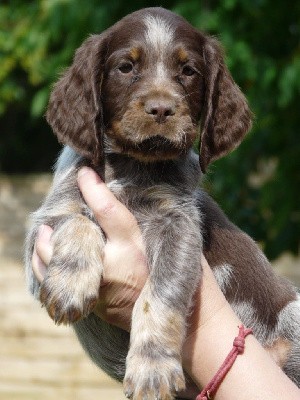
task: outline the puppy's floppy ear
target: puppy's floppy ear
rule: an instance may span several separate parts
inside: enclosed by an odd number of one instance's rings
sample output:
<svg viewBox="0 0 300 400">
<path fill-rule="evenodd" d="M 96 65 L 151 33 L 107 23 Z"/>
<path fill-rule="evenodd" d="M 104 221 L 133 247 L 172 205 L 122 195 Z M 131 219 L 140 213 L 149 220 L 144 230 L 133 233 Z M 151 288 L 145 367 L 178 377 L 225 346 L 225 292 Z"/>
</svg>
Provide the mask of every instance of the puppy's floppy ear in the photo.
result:
<svg viewBox="0 0 300 400">
<path fill-rule="evenodd" d="M 200 166 L 204 173 L 209 163 L 225 155 L 239 145 L 245 135 L 251 127 L 252 121 L 252 115 L 244 95 L 234 81 L 225 65 L 221 48 L 217 41 L 211 38 L 207 38 L 207 42 L 204 48 L 204 58 L 206 66 L 205 81 L 206 90 L 204 107 L 202 115 L 202 126 L 200 156 Z"/>
<path fill-rule="evenodd" d="M 76 52 L 71 67 L 67 69 L 59 80 L 55 85 L 51 94 L 46 115 L 47 121 L 51 126 L 59 141 L 70 146 L 80 154 L 94 161 L 98 158 L 102 151 L 102 140 L 101 133 L 102 117 L 100 97 L 100 92 L 102 76 L 102 56 L 105 34 L 91 36 L 87 39 Z"/>
</svg>

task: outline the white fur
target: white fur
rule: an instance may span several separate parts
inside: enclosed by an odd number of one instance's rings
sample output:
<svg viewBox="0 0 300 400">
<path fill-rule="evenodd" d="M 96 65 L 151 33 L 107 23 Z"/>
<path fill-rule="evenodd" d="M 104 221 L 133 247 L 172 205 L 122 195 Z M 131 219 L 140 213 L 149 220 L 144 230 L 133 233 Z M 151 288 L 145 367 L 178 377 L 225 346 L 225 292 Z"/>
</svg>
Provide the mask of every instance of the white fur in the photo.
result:
<svg viewBox="0 0 300 400">
<path fill-rule="evenodd" d="M 263 345 L 271 345 L 276 338 L 280 336 L 290 340 L 294 340 L 300 337 L 299 321 L 300 319 L 300 294 L 296 300 L 287 304 L 281 311 L 278 316 L 278 322 L 272 331 L 266 329 L 266 325 L 262 324 L 256 316 L 256 311 L 251 302 L 236 302 L 231 304 L 233 309 L 242 321 L 245 326 L 251 328 L 255 327 L 254 332 L 255 336 Z"/>
<path fill-rule="evenodd" d="M 164 66 L 163 62 L 159 62 L 158 64 L 157 62 L 156 78 L 155 80 L 156 84 L 159 84 L 163 82 L 167 77 L 167 68 Z"/>
<path fill-rule="evenodd" d="M 156 51 L 162 52 L 170 46 L 172 41 L 174 37 L 174 31 L 170 25 L 166 21 L 159 17 L 155 17 L 150 15 L 147 15 L 144 20 L 147 28 L 145 36 L 146 41 L 149 45 L 154 47 Z"/>
<path fill-rule="evenodd" d="M 223 264 L 222 266 L 217 267 L 213 269 L 213 271 L 215 278 L 223 293 L 225 292 L 227 288 L 231 285 L 233 277 L 234 277 L 233 272 L 233 268 L 231 265 L 227 264 Z"/>
<path fill-rule="evenodd" d="M 287 306 L 282 309 L 278 316 L 278 330 L 281 332 L 286 332 L 287 334 L 292 336 L 292 340 L 297 335 L 300 339 L 300 330 L 299 326 L 300 316 L 300 295 L 298 295 L 296 300 L 287 304 Z"/>
<path fill-rule="evenodd" d="M 157 53 L 159 62 L 157 62 L 156 75 L 154 79 L 154 84 L 162 84 L 167 76 L 167 69 L 162 60 L 165 53 L 170 47 L 174 38 L 174 31 L 172 27 L 163 19 L 159 17 L 155 17 L 150 15 L 147 15 L 144 20 L 147 30 L 146 28 L 145 38 L 148 45 Z"/>
<path fill-rule="evenodd" d="M 235 302 L 231 304 L 234 311 L 238 316 L 246 327 L 253 329 L 254 336 L 263 344 L 271 343 L 276 335 L 276 332 L 269 332 L 267 329 L 265 324 L 260 321 L 256 316 L 257 313 L 251 302 L 245 302 Z"/>
</svg>

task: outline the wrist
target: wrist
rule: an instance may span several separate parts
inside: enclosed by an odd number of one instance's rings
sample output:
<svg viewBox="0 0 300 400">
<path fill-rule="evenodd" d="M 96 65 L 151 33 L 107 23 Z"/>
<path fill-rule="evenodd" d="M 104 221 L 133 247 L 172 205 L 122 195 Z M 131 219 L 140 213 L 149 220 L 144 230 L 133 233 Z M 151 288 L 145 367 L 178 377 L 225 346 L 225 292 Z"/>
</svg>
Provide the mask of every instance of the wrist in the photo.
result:
<svg viewBox="0 0 300 400">
<path fill-rule="evenodd" d="M 189 357 L 194 353 L 187 350 L 192 348 L 194 343 L 198 342 L 200 337 L 203 338 L 205 344 L 207 334 L 209 336 L 211 331 L 220 330 L 220 323 L 224 320 L 224 316 L 230 320 L 229 316 L 233 319 L 234 329 L 239 322 L 217 283 L 212 271 L 203 257 L 201 263 L 203 268 L 202 279 L 198 289 L 194 297 L 192 312 L 187 324 L 187 333 L 183 348 L 184 355 L 183 353 L 184 362 L 189 363 Z"/>
<path fill-rule="evenodd" d="M 299 399 L 299 389 L 288 378 L 274 362 L 270 356 L 258 342 L 253 335 L 249 335 L 246 339 L 244 352 L 237 358 L 222 382 L 214 398 L 218 400 L 230 399 L 234 400 L 251 399 L 258 398 L 275 399 L 279 399 L 286 398 L 286 394 L 289 393 L 289 399 Z M 215 375 L 232 349 L 234 339 L 238 334 L 238 326 L 243 325 L 226 300 L 222 307 L 215 311 L 211 317 L 206 319 L 203 324 L 200 317 L 198 328 L 188 335 L 183 346 L 182 360 L 184 369 L 198 387 L 200 394 L 201 389 L 207 385 Z M 250 325 L 245 328 L 252 328 Z"/>
<path fill-rule="evenodd" d="M 186 339 L 183 346 L 182 360 L 184 368 L 199 388 L 205 386 L 216 372 L 232 348 L 233 339 L 237 336 L 238 326 L 242 324 L 229 305 L 225 300 L 218 310 L 208 319 L 206 319 L 204 323 L 199 325 L 198 329 L 192 332 Z"/>
</svg>

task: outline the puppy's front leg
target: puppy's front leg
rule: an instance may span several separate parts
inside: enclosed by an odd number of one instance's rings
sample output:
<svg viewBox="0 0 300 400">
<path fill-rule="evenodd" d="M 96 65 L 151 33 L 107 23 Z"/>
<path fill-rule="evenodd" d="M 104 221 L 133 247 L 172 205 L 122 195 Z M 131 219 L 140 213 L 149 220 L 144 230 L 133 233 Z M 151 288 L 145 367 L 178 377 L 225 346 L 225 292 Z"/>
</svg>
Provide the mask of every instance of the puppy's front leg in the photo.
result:
<svg viewBox="0 0 300 400">
<path fill-rule="evenodd" d="M 151 240 L 147 239 L 149 229 L 146 233 L 146 244 L 152 243 L 148 251 L 148 259 L 151 266 L 150 275 L 147 282 L 136 303 L 133 311 L 129 353 L 127 357 L 124 389 L 126 396 L 136 400 L 149 399 L 171 400 L 177 391 L 181 391 L 185 388 L 185 384 L 181 361 L 181 349 L 185 334 L 186 317 L 188 313 L 194 291 L 199 281 L 201 269 L 200 265 L 201 243 L 200 227 L 196 220 L 172 213 L 171 218 L 163 219 L 158 218 L 151 222 Z"/>
<path fill-rule="evenodd" d="M 185 320 L 182 315 L 164 304 L 152 292 L 150 279 L 148 280 L 134 308 L 132 323 L 131 334 L 130 349 L 127 357 L 124 389 L 126 397 L 131 397 L 135 400 L 150 399 L 173 399 L 172 394 L 185 389 L 185 384 L 183 372 L 181 364 L 181 348 L 185 330 Z"/>
<path fill-rule="evenodd" d="M 76 213 L 75 215 L 66 217 L 55 229 L 51 239 L 53 244 L 53 256 L 47 270 L 47 274 L 40 287 L 40 301 L 46 308 L 50 316 L 57 324 L 64 323 L 72 323 L 83 317 L 87 316 L 92 310 L 97 302 L 102 272 L 102 261 L 104 242 L 103 235 L 100 228 L 93 222 L 85 216 Z"/>
</svg>

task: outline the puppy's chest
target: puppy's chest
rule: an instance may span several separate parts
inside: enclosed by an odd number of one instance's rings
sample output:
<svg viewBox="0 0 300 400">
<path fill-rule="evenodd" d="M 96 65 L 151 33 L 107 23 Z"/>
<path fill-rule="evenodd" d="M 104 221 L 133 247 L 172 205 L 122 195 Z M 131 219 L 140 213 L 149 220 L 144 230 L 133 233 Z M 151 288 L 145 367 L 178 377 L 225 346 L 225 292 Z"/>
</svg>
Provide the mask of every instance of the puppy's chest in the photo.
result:
<svg viewBox="0 0 300 400">
<path fill-rule="evenodd" d="M 110 189 L 116 196 L 135 216 L 140 223 L 158 218 L 178 218 L 178 216 L 185 217 L 193 217 L 196 221 L 198 218 L 198 213 L 195 200 L 192 192 L 186 188 L 181 188 L 175 187 L 169 184 L 159 184 L 144 186 L 133 185 L 128 182 L 115 180 L 107 184 Z"/>
</svg>

